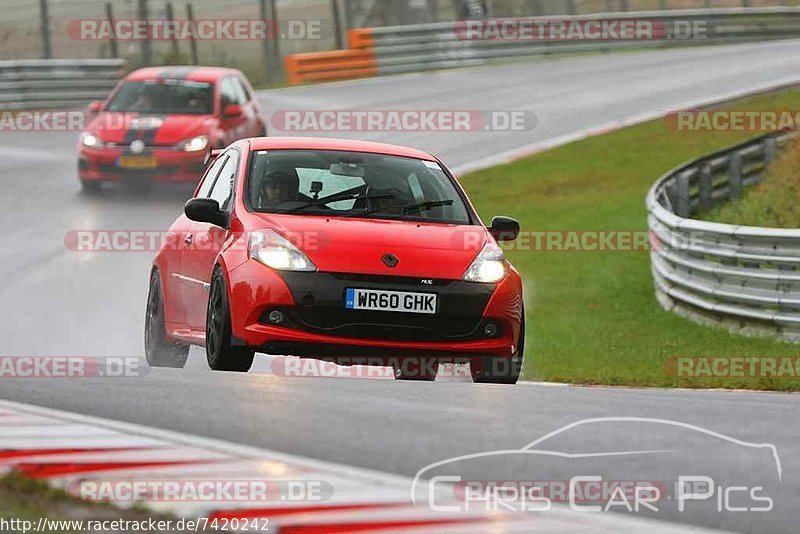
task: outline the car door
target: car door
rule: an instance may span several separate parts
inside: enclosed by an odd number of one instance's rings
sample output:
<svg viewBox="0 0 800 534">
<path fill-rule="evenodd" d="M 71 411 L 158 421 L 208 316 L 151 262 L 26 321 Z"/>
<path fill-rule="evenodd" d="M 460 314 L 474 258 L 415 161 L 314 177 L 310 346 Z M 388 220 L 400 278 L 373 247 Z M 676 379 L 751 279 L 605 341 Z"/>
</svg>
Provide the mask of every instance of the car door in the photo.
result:
<svg viewBox="0 0 800 534">
<path fill-rule="evenodd" d="M 170 315 L 175 317 L 174 321 L 178 322 L 185 326 L 189 326 L 188 310 L 191 306 L 186 297 L 192 295 L 191 286 L 198 285 L 202 287 L 204 281 L 191 278 L 186 271 L 187 263 L 186 250 L 194 250 L 194 242 L 197 223 L 188 219 L 184 213 L 173 227 L 179 229 L 171 239 L 175 239 L 175 251 L 171 252 L 172 268 L 168 270 L 171 274 L 171 301 L 176 304 L 176 313 Z M 194 197 L 199 198 L 207 197 L 227 158 L 220 156 L 209 165 L 201 179 L 200 184 Z"/>
<path fill-rule="evenodd" d="M 206 310 L 212 273 L 215 261 L 229 235 L 228 230 L 209 223 L 193 222 L 185 240 L 185 245 L 182 254 L 183 293 L 187 323 L 192 330 L 205 331 Z M 203 196 L 216 200 L 224 211 L 232 210 L 233 186 L 240 160 L 240 152 L 236 149 L 230 149 L 219 157 L 219 171 L 213 183 Z M 199 198 L 203 191 L 198 191 Z"/>
<path fill-rule="evenodd" d="M 223 132 L 224 145 L 226 146 L 239 139 L 245 138 L 250 135 L 250 123 L 252 119 L 252 109 L 248 109 L 245 95 L 240 85 L 236 80 L 234 76 L 227 76 L 220 81 L 219 93 L 221 118 L 220 119 L 220 126 Z M 229 105 L 236 105 L 240 106 L 241 114 L 233 116 L 227 115 L 224 113 Z"/>
<path fill-rule="evenodd" d="M 185 311 L 183 300 L 182 287 L 183 283 L 180 278 L 182 249 L 185 237 L 193 222 L 182 213 L 171 226 L 167 232 L 166 241 L 159 254 L 161 279 L 163 291 L 163 298 L 166 326 L 168 331 L 186 326 Z"/>
</svg>

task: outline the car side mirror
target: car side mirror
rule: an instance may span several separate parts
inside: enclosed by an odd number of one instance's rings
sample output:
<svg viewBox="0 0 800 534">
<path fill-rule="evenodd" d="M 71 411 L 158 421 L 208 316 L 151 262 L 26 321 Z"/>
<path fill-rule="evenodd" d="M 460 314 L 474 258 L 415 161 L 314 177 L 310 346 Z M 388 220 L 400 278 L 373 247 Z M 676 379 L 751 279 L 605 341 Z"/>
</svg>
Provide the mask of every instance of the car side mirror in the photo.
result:
<svg viewBox="0 0 800 534">
<path fill-rule="evenodd" d="M 224 108 L 223 113 L 223 118 L 232 118 L 236 117 L 241 116 L 243 112 L 241 106 L 238 104 L 229 104 Z"/>
<path fill-rule="evenodd" d="M 186 202 L 184 209 L 186 216 L 191 220 L 197 222 L 201 222 L 213 224 L 222 227 L 228 227 L 227 215 L 221 210 L 217 201 L 209 198 L 193 198 Z"/>
<path fill-rule="evenodd" d="M 91 112 L 96 113 L 102 110 L 103 108 L 103 102 L 101 101 L 93 101 L 88 104 L 88 110 Z"/>
<path fill-rule="evenodd" d="M 497 242 L 506 241 L 512 241 L 516 240 L 520 232 L 520 226 L 519 222 L 511 218 L 503 216 L 497 216 L 492 219 L 492 223 L 489 231 Z"/>
</svg>

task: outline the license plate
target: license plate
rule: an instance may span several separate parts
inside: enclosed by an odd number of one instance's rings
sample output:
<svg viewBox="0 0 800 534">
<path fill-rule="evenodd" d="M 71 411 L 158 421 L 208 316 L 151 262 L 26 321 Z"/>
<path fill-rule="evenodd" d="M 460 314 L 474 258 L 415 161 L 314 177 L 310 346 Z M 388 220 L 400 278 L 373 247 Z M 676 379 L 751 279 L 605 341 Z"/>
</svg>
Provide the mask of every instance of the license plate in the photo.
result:
<svg viewBox="0 0 800 534">
<path fill-rule="evenodd" d="M 153 169 L 157 167 L 157 161 L 155 157 L 151 156 L 138 156 L 122 155 L 119 159 L 119 167 L 131 169 Z"/>
<path fill-rule="evenodd" d="M 435 314 L 437 307 L 437 295 L 433 293 L 424 293 L 366 289 L 346 288 L 345 309 L 358 310 L 389 311 L 410 313 Z"/>
</svg>

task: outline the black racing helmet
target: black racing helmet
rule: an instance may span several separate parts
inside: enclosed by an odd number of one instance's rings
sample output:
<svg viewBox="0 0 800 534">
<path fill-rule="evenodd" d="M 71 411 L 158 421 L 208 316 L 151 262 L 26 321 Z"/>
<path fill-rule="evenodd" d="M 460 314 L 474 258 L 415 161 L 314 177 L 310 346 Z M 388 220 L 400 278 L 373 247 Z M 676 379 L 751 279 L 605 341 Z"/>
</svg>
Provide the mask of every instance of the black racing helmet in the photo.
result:
<svg viewBox="0 0 800 534">
<path fill-rule="evenodd" d="M 296 200 L 298 196 L 299 192 L 300 181 L 295 169 L 292 168 L 288 169 L 267 169 L 261 181 L 261 185 L 262 199 L 270 201 L 279 201 Z"/>
</svg>

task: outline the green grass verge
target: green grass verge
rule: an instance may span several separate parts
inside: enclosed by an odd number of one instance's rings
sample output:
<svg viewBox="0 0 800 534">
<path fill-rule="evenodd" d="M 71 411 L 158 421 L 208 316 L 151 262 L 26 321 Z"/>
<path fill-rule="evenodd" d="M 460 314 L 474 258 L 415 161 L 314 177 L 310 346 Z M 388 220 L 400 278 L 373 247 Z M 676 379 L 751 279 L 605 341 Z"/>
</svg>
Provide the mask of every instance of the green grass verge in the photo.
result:
<svg viewBox="0 0 800 534">
<path fill-rule="evenodd" d="M 756 186 L 746 191 L 742 198 L 732 202 L 726 202 L 716 206 L 702 216 L 708 220 L 730 224 L 795 229 L 800 228 L 800 142 L 794 139 L 783 150 L 767 170 L 765 180 Z"/>
<path fill-rule="evenodd" d="M 52 488 L 45 482 L 24 477 L 13 471 L 0 477 L 0 518 L 7 521 L 16 520 L 9 532 L 17 531 L 22 532 L 22 522 L 28 521 L 31 533 L 41 518 L 46 518 L 60 523 L 49 523 L 47 533 L 58 534 L 71 534 L 81 532 L 81 526 L 86 526 L 86 521 L 108 521 L 123 520 L 132 522 L 145 523 L 151 518 L 156 521 L 176 520 L 171 516 L 151 513 L 137 506 L 124 510 L 118 509 L 107 503 L 91 503 L 78 500 L 62 490 Z M 140 532 L 137 527 L 119 532 Z M 82 525 L 75 522 L 84 522 Z"/>
<path fill-rule="evenodd" d="M 744 337 L 719 328 L 698 325 L 662 309 L 655 299 L 648 252 L 575 252 L 511 250 L 507 255 L 525 278 L 528 328 L 524 375 L 529 379 L 594 384 L 681 387 L 722 387 L 785 390 L 800 390 L 800 379 L 714 378 L 682 378 L 671 376 L 664 367 L 670 357 L 769 356 L 796 356 L 799 346 L 771 339 Z M 461 180 L 485 221 L 500 213 L 519 219 L 524 229 L 531 231 L 627 230 L 647 231 L 644 195 L 658 177 L 683 162 L 746 139 L 751 134 L 728 132 L 681 132 L 668 129 L 662 119 L 574 143 L 504 165 L 469 174 Z M 796 109 L 800 104 L 800 90 L 793 89 L 746 99 L 724 107 L 755 110 Z"/>
</svg>

